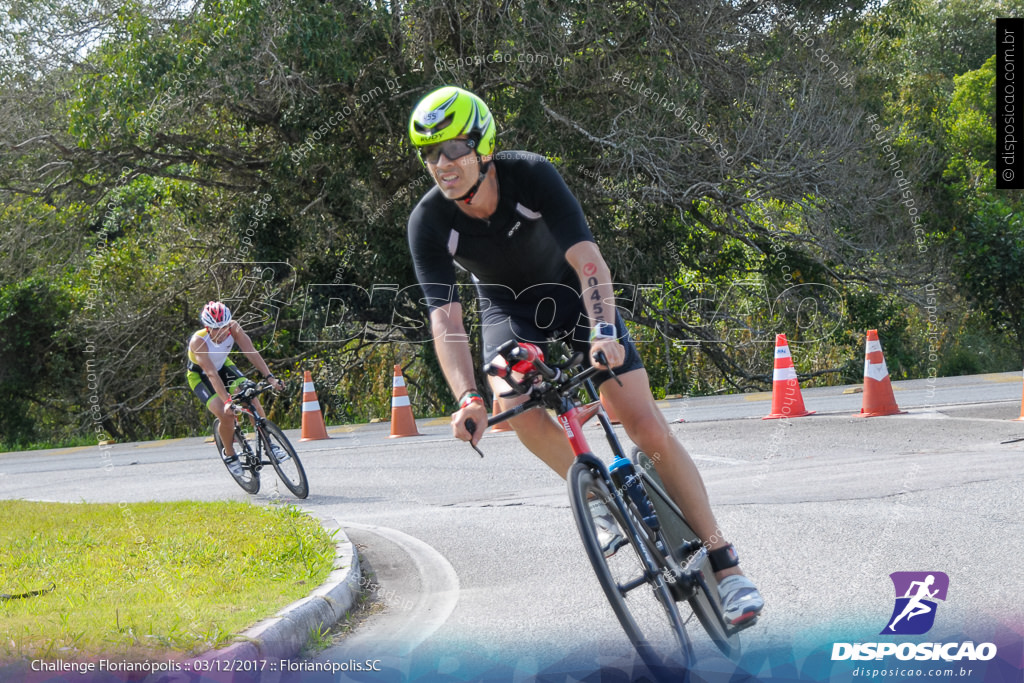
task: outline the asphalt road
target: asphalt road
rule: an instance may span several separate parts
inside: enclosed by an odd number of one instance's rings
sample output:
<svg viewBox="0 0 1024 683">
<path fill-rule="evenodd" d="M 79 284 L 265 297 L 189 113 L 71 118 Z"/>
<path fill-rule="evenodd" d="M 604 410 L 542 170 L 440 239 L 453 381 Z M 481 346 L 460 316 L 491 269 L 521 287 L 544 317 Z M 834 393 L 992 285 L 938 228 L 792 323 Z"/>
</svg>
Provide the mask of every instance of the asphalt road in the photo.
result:
<svg viewBox="0 0 1024 683">
<path fill-rule="evenodd" d="M 942 571 L 950 576 L 950 594 L 928 638 L 997 638 L 1024 631 L 1021 618 L 1024 476 L 1024 422 L 1011 421 L 1020 413 L 1021 376 L 1015 373 L 896 383 L 896 398 L 906 415 L 865 419 L 856 417 L 862 396 L 845 387 L 804 390 L 804 402 L 816 416 L 767 422 L 769 394 L 682 399 L 660 403 L 675 430 L 702 470 L 721 529 L 738 548 L 745 570 L 758 584 L 768 604 L 758 626 L 743 633 L 746 671 L 778 666 L 778 657 L 799 661 L 830 639 L 873 640 L 885 625 L 893 607 L 892 571 Z M 339 519 L 368 564 L 377 603 L 350 635 L 313 661 L 381 660 L 379 665 L 406 678 L 443 674 L 456 681 L 492 674 L 496 679 L 521 679 L 540 672 L 581 677 L 603 666 L 630 672 L 636 660 L 592 573 L 575 530 L 564 483 L 524 450 L 512 434 L 488 434 L 482 442 L 485 459 L 451 437 L 443 420 L 420 420 L 421 437 L 387 439 L 388 424 L 331 429 L 330 441 L 295 442 L 311 480 L 311 496 L 301 504 L 315 515 Z M 0 497 L 68 501 L 106 501 L 251 499 L 232 482 L 204 439 L 179 440 L 0 455 Z M 694 622 L 690 628 L 704 672 L 731 671 Z M 269 472 L 256 502 L 290 497 Z M 604 446 L 595 427 L 587 427 L 594 449 Z M 379 673 L 351 678 L 382 681 Z"/>
</svg>

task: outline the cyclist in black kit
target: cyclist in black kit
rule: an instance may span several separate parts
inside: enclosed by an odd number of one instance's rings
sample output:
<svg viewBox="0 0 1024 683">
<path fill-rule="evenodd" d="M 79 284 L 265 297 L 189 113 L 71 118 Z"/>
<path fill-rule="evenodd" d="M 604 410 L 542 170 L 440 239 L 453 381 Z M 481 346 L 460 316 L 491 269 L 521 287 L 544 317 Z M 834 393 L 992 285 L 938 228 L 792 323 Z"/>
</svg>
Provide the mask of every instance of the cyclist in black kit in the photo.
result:
<svg viewBox="0 0 1024 683">
<path fill-rule="evenodd" d="M 481 310 L 484 362 L 493 359 L 496 349 L 510 339 L 541 344 L 555 336 L 584 351 L 589 363 L 601 351 L 623 384 L 602 383 L 611 376 L 606 372 L 594 376 L 603 398 L 621 421 L 630 439 L 651 458 L 667 489 L 706 546 L 719 583 L 726 619 L 740 625 L 760 613 L 764 603 L 754 584 L 739 570 L 737 554 L 718 528 L 699 472 L 655 404 L 646 371 L 615 307 L 610 272 L 595 243 L 580 206 L 553 165 L 540 156 L 524 152 L 494 152 L 496 125 L 485 103 L 473 93 L 451 86 L 432 92 L 417 104 L 409 123 L 409 136 L 436 185 L 419 202 L 409 218 L 409 242 L 417 277 L 425 295 L 437 355 L 446 378 L 461 407 L 452 417 L 453 434 L 476 445 L 485 430 L 467 431 L 466 420 L 485 425 L 488 411 L 475 383 L 474 365 L 456 287 L 456 264 L 471 273 Z M 544 411 L 534 409 L 509 420 L 522 443 L 564 478 L 573 462 L 573 453 L 558 424 Z M 495 396 L 509 389 L 503 379 L 489 378 Z M 499 399 L 499 409 L 506 410 L 527 398 Z M 606 552 L 610 555 L 617 546 L 610 539 Z"/>
</svg>

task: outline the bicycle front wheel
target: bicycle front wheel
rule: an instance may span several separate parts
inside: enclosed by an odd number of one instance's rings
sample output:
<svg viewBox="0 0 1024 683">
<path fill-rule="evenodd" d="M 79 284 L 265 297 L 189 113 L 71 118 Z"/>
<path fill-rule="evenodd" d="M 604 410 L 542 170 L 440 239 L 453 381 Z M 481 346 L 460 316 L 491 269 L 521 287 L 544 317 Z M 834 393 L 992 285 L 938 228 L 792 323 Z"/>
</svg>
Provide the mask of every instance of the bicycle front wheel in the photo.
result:
<svg viewBox="0 0 1024 683">
<path fill-rule="evenodd" d="M 691 657 L 690 643 L 665 576 L 666 570 L 634 534 L 622 515 L 613 495 L 601 475 L 585 463 L 577 461 L 570 470 L 568 477 L 571 505 L 586 552 L 604 592 L 618 620 L 639 654 L 652 666 L 662 665 L 661 653 L 678 653 L 683 666 L 687 666 Z M 607 557 L 608 539 L 619 535 L 628 542 Z M 634 524 L 640 534 L 646 532 Z"/>
<path fill-rule="evenodd" d="M 267 419 L 261 432 L 265 450 L 282 483 L 297 497 L 304 500 L 309 494 L 308 481 L 303 467 L 299 458 L 292 445 L 279 427 Z"/>
<path fill-rule="evenodd" d="M 251 454 L 251 446 L 244 439 L 237 426 L 234 433 L 234 452 L 239 458 L 242 467 L 240 475 L 236 475 L 228 469 L 232 477 L 243 490 L 251 494 L 257 494 L 260 488 L 259 472 L 251 467 L 247 455 L 247 448 Z M 215 417 L 214 426 L 214 434 L 218 455 L 223 463 L 223 444 L 219 432 L 220 419 Z"/>
</svg>

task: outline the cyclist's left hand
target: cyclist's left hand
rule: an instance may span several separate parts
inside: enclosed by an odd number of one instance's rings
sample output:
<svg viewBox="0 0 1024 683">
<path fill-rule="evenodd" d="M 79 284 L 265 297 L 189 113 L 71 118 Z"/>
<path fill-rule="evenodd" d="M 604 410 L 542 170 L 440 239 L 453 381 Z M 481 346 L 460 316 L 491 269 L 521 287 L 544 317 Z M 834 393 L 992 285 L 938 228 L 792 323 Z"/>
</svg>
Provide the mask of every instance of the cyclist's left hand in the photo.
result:
<svg viewBox="0 0 1024 683">
<path fill-rule="evenodd" d="M 451 423 L 454 437 L 469 442 L 474 445 L 478 444 L 486 429 L 488 417 L 487 410 L 483 403 L 479 401 L 474 401 L 452 415 Z M 465 425 L 467 419 L 472 419 L 475 424 L 475 430 L 471 435 Z"/>
<path fill-rule="evenodd" d="M 625 360 L 625 349 L 616 339 L 601 339 L 591 342 L 590 349 L 591 362 L 596 366 L 600 368 L 613 368 L 622 364 Z M 608 366 L 598 363 L 594 357 L 598 352 L 603 352 L 609 364 Z"/>
<path fill-rule="evenodd" d="M 276 391 L 283 391 L 284 387 L 284 383 L 276 377 L 272 377 L 269 381 L 272 388 Z"/>
</svg>

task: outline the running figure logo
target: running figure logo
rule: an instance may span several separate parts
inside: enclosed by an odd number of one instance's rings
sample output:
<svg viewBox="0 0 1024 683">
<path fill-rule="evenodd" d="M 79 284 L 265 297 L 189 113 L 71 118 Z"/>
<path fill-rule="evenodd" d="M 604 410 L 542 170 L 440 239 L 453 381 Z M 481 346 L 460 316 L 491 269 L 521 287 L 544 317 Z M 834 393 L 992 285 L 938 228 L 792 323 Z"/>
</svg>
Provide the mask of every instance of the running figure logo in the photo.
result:
<svg viewBox="0 0 1024 683">
<path fill-rule="evenodd" d="M 931 572 L 895 572 L 889 575 L 894 584 L 896 596 L 894 609 L 887 626 L 880 634 L 921 635 L 933 627 L 937 605 L 935 599 L 945 601 L 949 584 L 949 577 L 943 572 L 933 571 Z"/>
</svg>

